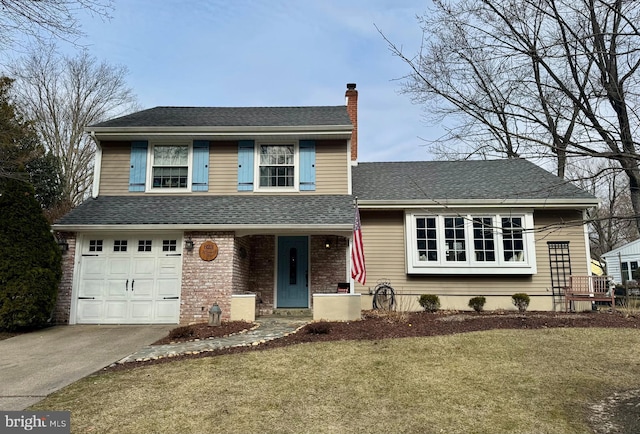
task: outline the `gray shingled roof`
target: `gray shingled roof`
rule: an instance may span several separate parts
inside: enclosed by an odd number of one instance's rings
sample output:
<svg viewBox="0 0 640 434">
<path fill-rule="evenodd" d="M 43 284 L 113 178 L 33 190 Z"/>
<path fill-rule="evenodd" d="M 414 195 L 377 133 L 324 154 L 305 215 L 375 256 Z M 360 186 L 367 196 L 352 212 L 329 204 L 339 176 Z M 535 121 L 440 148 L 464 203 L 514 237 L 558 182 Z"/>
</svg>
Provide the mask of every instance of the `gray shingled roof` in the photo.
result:
<svg viewBox="0 0 640 434">
<path fill-rule="evenodd" d="M 276 126 L 315 126 L 352 125 L 346 106 L 314 106 L 312 107 L 156 107 L 93 125 L 89 127 L 111 128 L 128 127 L 214 127 L 237 126 L 255 127 Z"/>
<path fill-rule="evenodd" d="M 353 170 L 353 193 L 360 200 L 440 200 L 531 199 L 596 199 L 592 195 L 563 180 L 530 162 L 522 159 L 512 160 L 478 161 L 446 161 L 359 163 Z"/>
<path fill-rule="evenodd" d="M 163 196 L 142 194 L 123 196 L 101 196 L 96 199 L 89 199 L 56 222 L 57 225 L 140 225 L 151 224 L 202 225 L 277 225 L 291 227 L 310 225 L 351 225 L 353 221 L 352 197 L 347 195 L 238 195 L 222 196 L 200 195 Z M 526 160 L 498 160 L 494 161 L 361 163 L 353 168 L 353 195 L 362 201 L 459 200 L 514 199 L 527 200 L 564 199 L 594 201 L 595 197 Z"/>
<path fill-rule="evenodd" d="M 343 195 L 246 195 L 220 196 L 180 196 L 132 195 L 130 196 L 101 196 L 95 199 L 89 199 L 56 222 L 57 225 L 123 225 L 172 224 L 251 225 L 287 225 L 291 227 L 301 225 L 353 225 L 353 205 L 351 196 Z"/>
</svg>

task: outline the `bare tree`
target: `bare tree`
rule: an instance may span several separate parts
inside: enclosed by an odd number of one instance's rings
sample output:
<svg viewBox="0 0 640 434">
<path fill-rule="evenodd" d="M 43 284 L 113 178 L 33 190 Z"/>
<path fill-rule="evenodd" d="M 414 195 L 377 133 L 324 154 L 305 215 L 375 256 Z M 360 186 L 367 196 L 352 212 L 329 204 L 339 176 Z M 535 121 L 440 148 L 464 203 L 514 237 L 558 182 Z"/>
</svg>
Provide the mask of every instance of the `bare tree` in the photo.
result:
<svg viewBox="0 0 640 434">
<path fill-rule="evenodd" d="M 15 89 L 16 99 L 25 112 L 25 116 L 33 121 L 42 143 L 53 155 L 59 158 L 62 168 L 64 195 L 73 205 L 77 205 L 88 196 L 92 182 L 95 145 L 92 139 L 84 134 L 84 127 L 110 118 L 128 113 L 138 108 L 134 94 L 124 81 L 128 70 L 123 66 L 114 66 L 99 61 L 84 50 L 74 57 L 60 56 L 52 46 L 41 46 L 38 50 L 16 62 L 13 66 L 12 76 L 16 78 Z"/>
<path fill-rule="evenodd" d="M 577 180 L 577 185 L 601 199 L 601 207 L 588 210 L 590 248 L 592 257 L 599 258 L 603 254 L 638 238 L 639 234 L 635 223 L 635 219 L 629 195 L 628 179 L 624 173 L 613 160 L 582 159 L 578 161 L 574 161 L 568 169 L 569 176 Z"/>
<path fill-rule="evenodd" d="M 640 123 L 636 114 L 640 89 L 638 70 L 640 63 L 640 33 L 636 25 L 640 20 L 640 2 L 628 0 L 463 0 L 456 1 L 434 0 L 434 9 L 420 19 L 424 34 L 422 50 L 416 56 L 409 56 L 391 42 L 389 48 L 409 65 L 411 71 L 406 78 L 404 91 L 441 117 L 456 116 L 461 128 L 450 132 L 449 139 L 458 139 L 461 131 L 467 139 L 466 154 L 485 155 L 488 142 L 497 153 L 509 157 L 516 156 L 553 158 L 560 176 L 564 176 L 567 160 L 573 156 L 586 156 L 612 160 L 627 176 L 629 196 L 636 219 L 635 224 L 640 229 L 640 159 L 635 138 Z"/>
<path fill-rule="evenodd" d="M 0 0 L 0 43 L 6 47 L 16 43 L 17 35 L 23 35 L 43 41 L 44 35 L 49 35 L 59 39 L 63 39 L 73 41 L 82 35 L 81 26 L 77 13 L 83 10 L 92 14 L 106 18 L 110 18 L 110 13 L 113 9 L 113 0 Z"/>
</svg>

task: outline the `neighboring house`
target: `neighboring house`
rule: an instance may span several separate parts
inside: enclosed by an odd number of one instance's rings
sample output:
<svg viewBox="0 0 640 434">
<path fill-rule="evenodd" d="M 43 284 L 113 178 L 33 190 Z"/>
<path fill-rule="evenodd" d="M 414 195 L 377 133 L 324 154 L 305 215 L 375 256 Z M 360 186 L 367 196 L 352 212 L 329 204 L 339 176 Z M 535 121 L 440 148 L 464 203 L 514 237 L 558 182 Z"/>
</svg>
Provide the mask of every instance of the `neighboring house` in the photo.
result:
<svg viewBox="0 0 640 434">
<path fill-rule="evenodd" d="M 606 274 L 612 277 L 615 282 L 621 284 L 629 280 L 640 280 L 640 276 L 638 270 L 640 262 L 640 239 L 626 244 L 620 247 L 601 255 L 601 259 L 605 264 Z"/>
<path fill-rule="evenodd" d="M 93 197 L 59 220 L 53 227 L 69 246 L 54 320 L 64 323 L 189 323 L 207 320 L 209 308 L 217 302 L 225 319 L 248 319 L 284 308 L 311 308 L 316 319 L 354 318 L 371 305 L 371 292 L 379 279 L 388 279 L 405 305 L 415 308 L 418 294 L 439 294 L 443 308 L 466 309 L 470 296 L 487 295 L 487 308 L 512 308 L 511 294 L 524 291 L 532 297 L 531 309 L 555 310 L 558 292 L 572 274 L 588 274 L 589 258 L 586 228 L 582 222 L 585 210 L 597 204 L 596 198 L 525 160 L 442 162 L 357 163 L 357 92 L 353 83 L 346 87 L 346 105 L 325 107 L 156 107 L 85 128 L 97 143 Z M 366 286 L 350 280 L 350 251 L 356 197 L 360 208 L 367 272 Z M 350 282 L 348 294 L 335 294 L 341 282 Z"/>
<path fill-rule="evenodd" d="M 599 261 L 595 259 L 591 259 L 591 274 L 597 276 L 601 276 L 605 274 L 604 271 L 603 264 Z"/>
</svg>

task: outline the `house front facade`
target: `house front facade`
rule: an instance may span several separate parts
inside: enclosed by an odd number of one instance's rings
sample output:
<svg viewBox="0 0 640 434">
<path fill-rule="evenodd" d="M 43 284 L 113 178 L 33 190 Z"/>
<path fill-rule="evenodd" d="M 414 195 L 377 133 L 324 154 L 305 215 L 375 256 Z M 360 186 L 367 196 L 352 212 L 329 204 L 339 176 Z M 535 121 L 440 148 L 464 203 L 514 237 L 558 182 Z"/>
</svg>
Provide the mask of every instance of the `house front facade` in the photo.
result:
<svg viewBox="0 0 640 434">
<path fill-rule="evenodd" d="M 571 270 L 575 274 L 587 274 L 588 243 L 582 219 L 584 210 L 596 204 L 596 199 L 525 160 L 470 162 L 357 163 L 357 92 L 354 84 L 348 84 L 345 105 L 309 107 L 156 107 L 85 128 L 97 144 L 93 196 L 54 224 L 53 228 L 70 248 L 64 254 L 64 274 L 54 318 L 57 323 L 189 323 L 206 321 L 212 304 L 220 305 L 223 319 L 249 319 L 281 309 L 311 309 L 318 318 L 339 318 L 346 303 L 349 318 L 372 305 L 370 294 L 379 278 L 389 280 L 400 296 L 413 301 L 420 293 L 437 293 L 446 307 L 459 308 L 472 295 L 488 295 L 488 304 L 508 309 L 513 292 L 528 292 L 535 301 L 532 307 L 553 310 L 558 289 Z M 365 285 L 351 281 L 350 254 L 356 198 L 360 209 L 368 279 Z M 347 288 L 346 293 L 337 294 L 337 287 Z"/>
</svg>

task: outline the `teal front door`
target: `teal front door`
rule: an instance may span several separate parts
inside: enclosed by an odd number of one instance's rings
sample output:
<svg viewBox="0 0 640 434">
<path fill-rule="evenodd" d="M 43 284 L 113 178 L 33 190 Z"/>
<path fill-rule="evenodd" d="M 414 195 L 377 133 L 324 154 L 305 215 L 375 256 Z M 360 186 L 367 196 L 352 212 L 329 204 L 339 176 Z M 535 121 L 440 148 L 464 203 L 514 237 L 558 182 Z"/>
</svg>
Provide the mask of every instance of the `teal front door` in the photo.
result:
<svg viewBox="0 0 640 434">
<path fill-rule="evenodd" d="M 278 257 L 277 280 L 277 308 L 307 308 L 309 303 L 308 278 L 308 237 L 304 236 L 285 236 L 283 237 L 278 237 Z"/>
</svg>

